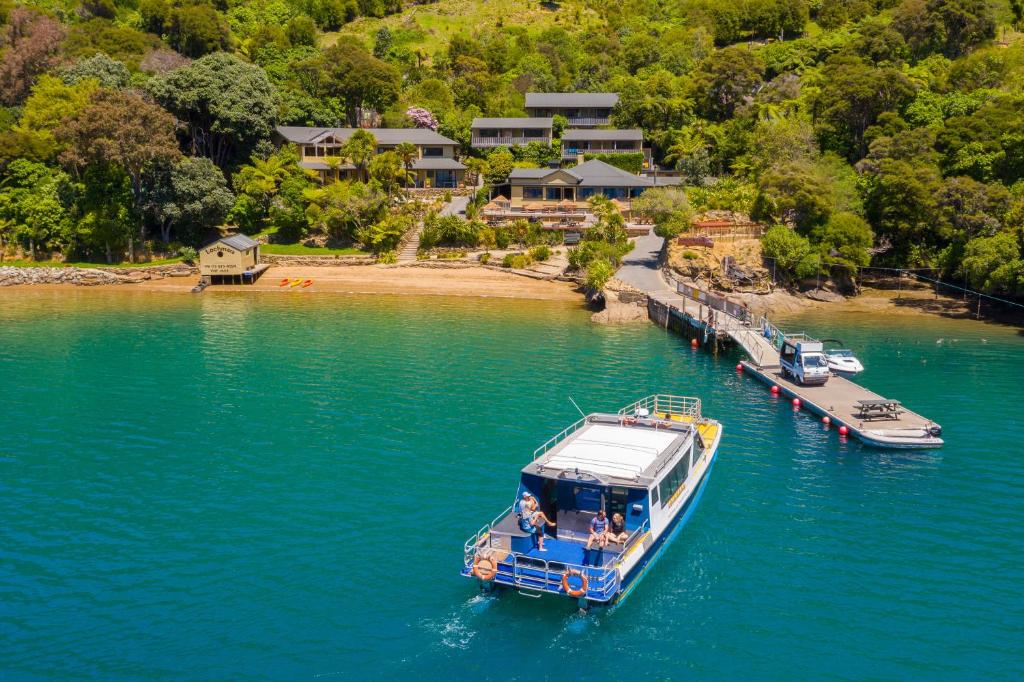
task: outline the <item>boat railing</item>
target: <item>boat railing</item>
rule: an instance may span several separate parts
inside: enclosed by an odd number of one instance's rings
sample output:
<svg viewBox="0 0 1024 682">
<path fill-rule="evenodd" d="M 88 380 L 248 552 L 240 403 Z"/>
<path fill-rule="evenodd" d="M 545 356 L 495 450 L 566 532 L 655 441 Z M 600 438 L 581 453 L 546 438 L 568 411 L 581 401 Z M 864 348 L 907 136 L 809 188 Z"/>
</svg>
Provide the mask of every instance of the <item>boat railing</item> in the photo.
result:
<svg viewBox="0 0 1024 682">
<path fill-rule="evenodd" d="M 464 553 L 471 560 L 473 555 L 487 540 L 494 526 L 505 517 L 512 512 L 513 506 L 511 505 L 493 519 L 490 523 L 484 525 L 464 543 Z"/>
<path fill-rule="evenodd" d="M 589 417 L 583 417 L 551 438 L 535 450 L 533 454 L 533 459 L 535 460 L 542 456 L 563 440 L 576 431 L 588 422 Z"/>
<path fill-rule="evenodd" d="M 641 409 L 646 410 L 651 414 L 667 414 L 688 417 L 696 421 L 701 420 L 701 402 L 700 398 L 662 394 L 656 394 L 641 399 L 617 411 L 620 417 L 635 416 Z"/>
</svg>

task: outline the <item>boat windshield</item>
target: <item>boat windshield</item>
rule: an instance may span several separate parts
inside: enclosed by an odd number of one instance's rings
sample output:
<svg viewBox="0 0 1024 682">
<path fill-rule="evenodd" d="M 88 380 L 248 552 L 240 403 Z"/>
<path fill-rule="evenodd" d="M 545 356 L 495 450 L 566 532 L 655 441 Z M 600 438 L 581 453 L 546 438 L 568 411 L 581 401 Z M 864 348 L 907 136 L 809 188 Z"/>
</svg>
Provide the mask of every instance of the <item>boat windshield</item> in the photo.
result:
<svg viewBox="0 0 1024 682">
<path fill-rule="evenodd" d="M 843 349 L 837 350 L 829 350 L 827 354 L 831 357 L 852 358 L 853 354 L 851 350 Z"/>
<path fill-rule="evenodd" d="M 823 357 L 816 355 L 809 356 L 803 356 L 803 365 L 806 367 L 825 367 L 826 363 Z"/>
</svg>

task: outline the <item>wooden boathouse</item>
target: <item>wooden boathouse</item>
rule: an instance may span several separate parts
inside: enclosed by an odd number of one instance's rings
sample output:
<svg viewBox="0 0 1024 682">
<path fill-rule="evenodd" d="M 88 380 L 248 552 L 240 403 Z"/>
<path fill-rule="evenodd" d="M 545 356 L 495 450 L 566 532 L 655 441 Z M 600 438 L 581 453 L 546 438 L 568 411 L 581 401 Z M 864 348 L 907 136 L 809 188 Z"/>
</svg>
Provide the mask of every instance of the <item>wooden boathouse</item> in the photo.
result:
<svg viewBox="0 0 1024 682">
<path fill-rule="evenodd" d="M 203 284 L 253 284 L 270 265 L 259 263 L 259 243 L 247 236 L 240 233 L 221 238 L 203 247 L 199 252 L 200 272 Z"/>
</svg>

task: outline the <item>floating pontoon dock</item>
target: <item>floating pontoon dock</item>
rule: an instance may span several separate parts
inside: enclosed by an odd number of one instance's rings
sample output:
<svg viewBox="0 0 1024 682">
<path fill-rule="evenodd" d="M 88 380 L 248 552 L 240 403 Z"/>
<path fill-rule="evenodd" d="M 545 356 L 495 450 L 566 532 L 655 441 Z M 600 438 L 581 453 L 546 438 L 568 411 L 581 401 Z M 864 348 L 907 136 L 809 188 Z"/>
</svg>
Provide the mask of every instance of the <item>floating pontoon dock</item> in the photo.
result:
<svg viewBox="0 0 1024 682">
<path fill-rule="evenodd" d="M 882 400 L 882 397 L 843 377 L 832 376 L 826 384 L 817 386 L 803 386 L 783 377 L 779 367 L 759 367 L 748 361 L 741 361 L 743 368 L 764 383 L 779 386 L 779 393 L 789 398 L 799 398 L 801 406 L 816 414 L 829 417 L 831 424 L 836 427 L 846 426 L 850 434 L 869 445 L 878 447 L 915 449 L 940 447 L 944 441 L 937 435 L 942 432 L 938 425 L 911 411 L 901 407 L 897 415 L 876 421 L 863 419 L 857 405 L 860 400 Z"/>
</svg>

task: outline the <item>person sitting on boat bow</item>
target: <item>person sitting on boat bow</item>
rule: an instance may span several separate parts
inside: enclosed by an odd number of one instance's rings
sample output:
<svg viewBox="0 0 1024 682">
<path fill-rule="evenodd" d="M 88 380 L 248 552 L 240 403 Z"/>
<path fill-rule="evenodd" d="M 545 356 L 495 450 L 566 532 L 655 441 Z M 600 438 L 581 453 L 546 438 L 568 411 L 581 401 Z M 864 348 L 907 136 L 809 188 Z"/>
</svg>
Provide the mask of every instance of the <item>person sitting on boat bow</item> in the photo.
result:
<svg viewBox="0 0 1024 682">
<path fill-rule="evenodd" d="M 531 493 L 524 491 L 518 506 L 517 514 L 521 530 L 534 536 L 539 551 L 544 552 L 544 525 L 556 526 L 555 522 L 549 519 L 542 511 L 538 510 L 538 503 Z"/>
<path fill-rule="evenodd" d="M 602 508 L 591 521 L 590 528 L 590 534 L 585 548 L 589 551 L 596 540 L 602 550 L 607 544 L 608 540 L 608 520 Z"/>
</svg>

